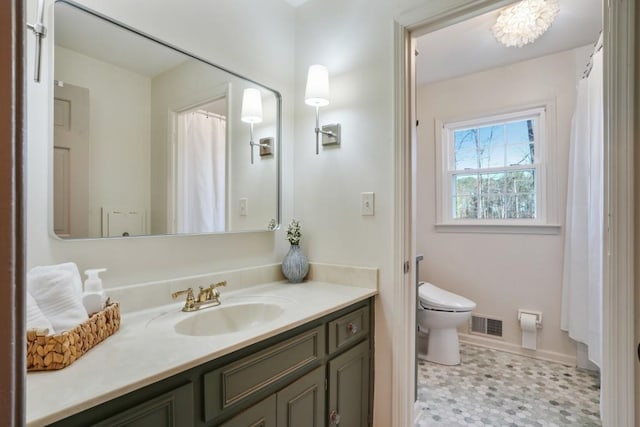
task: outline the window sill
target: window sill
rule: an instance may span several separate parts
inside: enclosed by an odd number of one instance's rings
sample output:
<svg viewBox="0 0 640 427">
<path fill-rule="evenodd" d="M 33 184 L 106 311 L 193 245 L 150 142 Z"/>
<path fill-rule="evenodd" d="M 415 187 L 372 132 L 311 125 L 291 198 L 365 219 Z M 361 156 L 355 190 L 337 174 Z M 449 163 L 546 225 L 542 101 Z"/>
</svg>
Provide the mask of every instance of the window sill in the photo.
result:
<svg viewBox="0 0 640 427">
<path fill-rule="evenodd" d="M 440 223 L 435 225 L 436 232 L 457 233 L 476 233 L 499 234 L 528 234 L 551 235 L 559 235 L 561 230 L 561 225 L 557 224 L 483 224 L 461 223 L 454 224 L 450 223 Z"/>
</svg>

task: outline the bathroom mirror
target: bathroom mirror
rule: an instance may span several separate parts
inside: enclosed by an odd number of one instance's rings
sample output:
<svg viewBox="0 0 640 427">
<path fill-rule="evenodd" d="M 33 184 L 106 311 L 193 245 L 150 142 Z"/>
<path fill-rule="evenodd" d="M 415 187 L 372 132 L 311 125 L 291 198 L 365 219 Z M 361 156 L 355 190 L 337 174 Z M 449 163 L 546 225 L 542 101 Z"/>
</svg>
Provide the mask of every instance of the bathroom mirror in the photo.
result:
<svg viewBox="0 0 640 427">
<path fill-rule="evenodd" d="M 281 96 L 277 92 L 67 0 L 58 0 L 54 6 L 54 65 L 52 170 L 53 174 L 52 221 L 54 234 L 65 239 L 273 230 L 279 224 Z M 248 88 L 258 89 L 262 112 L 251 126 L 243 109 L 243 93 Z M 258 145 L 250 146 L 250 138 Z"/>
</svg>

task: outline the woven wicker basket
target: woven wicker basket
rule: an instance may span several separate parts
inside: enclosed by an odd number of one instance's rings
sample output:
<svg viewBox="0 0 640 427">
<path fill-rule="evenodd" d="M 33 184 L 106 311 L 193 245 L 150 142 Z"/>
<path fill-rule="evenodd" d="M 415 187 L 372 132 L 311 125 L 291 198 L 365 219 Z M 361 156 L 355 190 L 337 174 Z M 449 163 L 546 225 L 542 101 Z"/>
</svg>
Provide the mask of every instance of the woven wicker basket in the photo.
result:
<svg viewBox="0 0 640 427">
<path fill-rule="evenodd" d="M 48 329 L 27 329 L 27 371 L 52 370 L 61 369 L 68 366 L 96 345 L 117 331 L 120 325 L 120 312 L 118 303 L 112 303 L 107 305 L 105 309 L 90 316 L 88 320 L 68 331 L 53 335 L 48 335 Z"/>
</svg>

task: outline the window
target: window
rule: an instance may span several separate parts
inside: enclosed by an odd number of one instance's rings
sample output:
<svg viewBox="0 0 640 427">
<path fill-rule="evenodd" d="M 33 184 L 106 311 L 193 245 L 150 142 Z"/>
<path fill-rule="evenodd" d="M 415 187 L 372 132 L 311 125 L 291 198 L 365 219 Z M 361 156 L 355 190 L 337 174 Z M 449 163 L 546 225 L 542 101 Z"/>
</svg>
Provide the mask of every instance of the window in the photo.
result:
<svg viewBox="0 0 640 427">
<path fill-rule="evenodd" d="M 545 153 L 545 137 L 546 133 L 545 108 L 544 107 L 464 121 L 438 123 L 441 156 L 439 193 L 440 209 L 439 224 L 482 225 L 545 225 L 547 219 L 545 177 L 546 168 Z"/>
</svg>

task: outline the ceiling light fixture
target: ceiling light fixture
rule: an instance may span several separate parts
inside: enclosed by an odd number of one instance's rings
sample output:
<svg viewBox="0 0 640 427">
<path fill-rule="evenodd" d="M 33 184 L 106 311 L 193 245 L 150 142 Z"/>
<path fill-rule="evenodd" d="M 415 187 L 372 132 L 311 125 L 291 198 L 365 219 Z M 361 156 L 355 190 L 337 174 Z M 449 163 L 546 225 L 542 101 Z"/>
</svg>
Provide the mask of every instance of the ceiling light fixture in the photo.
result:
<svg viewBox="0 0 640 427">
<path fill-rule="evenodd" d="M 492 27 L 492 31 L 496 39 L 507 47 L 521 47 L 534 41 L 546 31 L 551 25 L 559 11 L 559 7 L 558 0 L 524 0 L 512 6 L 503 9 L 497 19 L 496 24 Z"/>
</svg>

